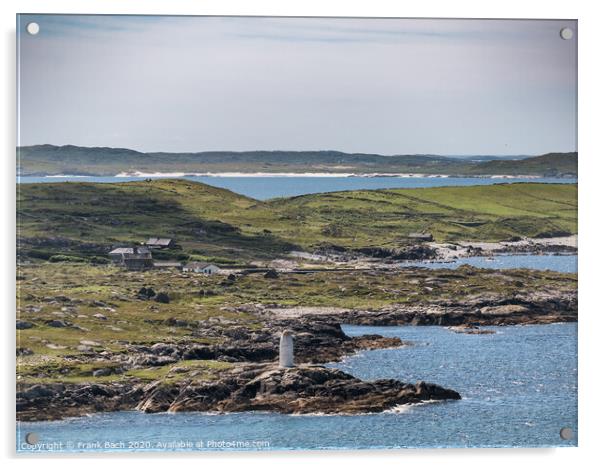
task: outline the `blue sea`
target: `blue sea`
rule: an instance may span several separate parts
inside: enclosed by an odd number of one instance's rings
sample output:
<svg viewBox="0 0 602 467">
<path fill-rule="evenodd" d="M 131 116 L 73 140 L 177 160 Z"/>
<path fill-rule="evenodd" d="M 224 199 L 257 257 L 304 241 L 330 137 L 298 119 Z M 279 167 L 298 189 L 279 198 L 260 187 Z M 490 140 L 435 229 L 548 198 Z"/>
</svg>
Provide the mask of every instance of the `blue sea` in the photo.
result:
<svg viewBox="0 0 602 467">
<path fill-rule="evenodd" d="M 99 414 L 60 421 L 17 424 L 17 450 L 26 452 L 32 449 L 24 440 L 27 433 L 37 433 L 42 451 L 157 451 L 347 449 L 429 448 L 452 447 L 541 447 L 577 445 L 577 324 L 562 324 L 497 327 L 486 327 L 496 334 L 480 335 L 457 334 L 444 327 L 388 327 L 344 326 L 347 335 L 378 334 L 398 337 L 413 344 L 402 348 L 366 351 L 347 358 L 343 362 L 330 365 L 364 379 L 393 378 L 408 382 L 424 380 L 457 390 L 463 396 L 461 401 L 448 401 L 406 406 L 381 414 L 346 416 L 303 415 L 299 416 L 264 413 L 242 413 L 223 415 L 201 413 L 149 414 L 126 412 Z M 560 439 L 559 431 L 566 427 L 572 429 L 575 436 L 569 440 Z"/>
<path fill-rule="evenodd" d="M 491 185 L 491 184 L 531 182 L 544 183 L 577 183 L 577 179 L 557 178 L 520 179 L 432 177 L 313 177 L 309 176 L 297 177 L 292 176 L 268 177 L 239 177 L 184 176 L 179 177 L 226 189 L 256 199 L 263 200 L 280 197 L 288 197 L 314 193 L 364 189 L 415 188 L 450 186 Z M 36 177 L 28 176 L 18 178 L 18 183 L 51 183 L 71 181 L 80 182 L 112 183 L 144 180 L 146 177 Z"/>
<path fill-rule="evenodd" d="M 566 273 L 577 273 L 578 269 L 578 256 L 571 254 L 544 254 L 540 255 L 526 254 L 505 254 L 493 256 L 480 256 L 461 258 L 446 262 L 438 261 L 409 261 L 397 263 L 397 267 L 413 267 L 417 266 L 432 269 L 454 269 L 464 265 L 468 265 L 479 268 L 488 269 L 510 269 L 523 268 L 539 270 L 548 270 Z"/>
</svg>

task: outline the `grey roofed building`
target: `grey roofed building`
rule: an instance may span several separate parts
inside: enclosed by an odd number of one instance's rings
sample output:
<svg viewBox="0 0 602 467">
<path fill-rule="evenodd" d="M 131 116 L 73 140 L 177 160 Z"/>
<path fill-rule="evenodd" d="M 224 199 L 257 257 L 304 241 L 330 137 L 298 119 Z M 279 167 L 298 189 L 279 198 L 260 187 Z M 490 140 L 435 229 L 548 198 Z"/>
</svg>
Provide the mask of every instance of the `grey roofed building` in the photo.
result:
<svg viewBox="0 0 602 467">
<path fill-rule="evenodd" d="M 125 264 L 125 260 L 134 260 L 138 259 L 151 260 L 152 263 L 152 254 L 150 249 L 145 247 L 139 247 L 135 246 L 133 247 L 119 247 L 112 250 L 108 255 L 111 260 L 115 263 L 121 264 Z"/>
<path fill-rule="evenodd" d="M 132 254 L 136 253 L 141 254 L 150 254 L 150 250 L 148 248 L 144 247 L 119 247 L 109 252 L 109 255 L 115 255 Z"/>
<path fill-rule="evenodd" d="M 166 238 L 150 237 L 145 243 L 145 245 L 151 248 L 167 248 L 173 246 L 174 241 L 170 238 Z"/>
</svg>

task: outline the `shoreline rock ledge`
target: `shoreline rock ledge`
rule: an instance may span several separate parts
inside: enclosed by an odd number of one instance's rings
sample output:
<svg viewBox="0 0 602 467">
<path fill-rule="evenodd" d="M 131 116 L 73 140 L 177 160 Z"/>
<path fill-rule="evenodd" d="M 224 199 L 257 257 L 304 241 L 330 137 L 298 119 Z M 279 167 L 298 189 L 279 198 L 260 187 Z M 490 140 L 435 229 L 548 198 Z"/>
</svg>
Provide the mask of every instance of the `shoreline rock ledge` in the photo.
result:
<svg viewBox="0 0 602 467">
<path fill-rule="evenodd" d="M 462 399 L 460 394 L 455 391 L 422 381 L 415 384 L 408 384 L 392 379 L 382 379 L 370 382 L 361 380 L 339 370 L 320 366 L 305 365 L 293 368 L 282 368 L 265 371 L 247 383 L 227 400 L 222 409 L 229 412 L 266 410 L 274 412 L 298 414 L 320 413 L 329 414 L 352 414 L 381 412 L 402 404 L 416 403 L 428 400 Z"/>
<path fill-rule="evenodd" d="M 313 413 L 336 414 L 353 414 L 382 412 L 398 405 L 416 403 L 429 400 L 458 400 L 462 397 L 455 391 L 433 384 L 422 382 L 408 384 L 392 379 L 382 379 L 374 381 L 363 381 L 337 369 L 310 364 L 289 368 L 261 365 L 246 370 L 238 377 L 234 376 L 218 383 L 188 384 L 179 391 L 172 387 L 157 386 L 144 391 L 146 395 L 136 408 L 144 412 L 165 412 L 214 411 L 222 413 L 253 411 L 265 411 L 289 414 L 309 414 Z"/>
<path fill-rule="evenodd" d="M 211 412 L 224 413 L 254 411 L 265 411 L 289 414 L 354 414 L 382 412 L 400 405 L 436 400 L 458 400 L 462 397 L 455 391 L 433 384 L 420 381 L 415 384 L 410 384 L 391 379 L 364 381 L 337 369 L 317 365 L 305 364 L 290 368 L 281 368 L 273 364 L 253 364 L 242 366 L 214 381 L 185 380 L 174 384 L 155 381 L 147 384 L 137 383 L 21 385 L 17 394 L 17 419 L 24 421 L 54 420 L 97 412 L 136 410 L 148 413 L 169 412 Z"/>
</svg>

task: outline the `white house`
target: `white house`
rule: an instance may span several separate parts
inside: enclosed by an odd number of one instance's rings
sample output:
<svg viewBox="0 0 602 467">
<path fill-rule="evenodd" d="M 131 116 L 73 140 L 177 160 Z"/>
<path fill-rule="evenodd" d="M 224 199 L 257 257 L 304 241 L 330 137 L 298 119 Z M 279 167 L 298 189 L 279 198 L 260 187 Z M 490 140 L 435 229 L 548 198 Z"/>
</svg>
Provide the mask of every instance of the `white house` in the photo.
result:
<svg viewBox="0 0 602 467">
<path fill-rule="evenodd" d="M 221 270 L 213 264 L 202 262 L 191 262 L 183 266 L 182 272 L 191 272 L 207 274 L 214 274 L 219 272 Z"/>
</svg>

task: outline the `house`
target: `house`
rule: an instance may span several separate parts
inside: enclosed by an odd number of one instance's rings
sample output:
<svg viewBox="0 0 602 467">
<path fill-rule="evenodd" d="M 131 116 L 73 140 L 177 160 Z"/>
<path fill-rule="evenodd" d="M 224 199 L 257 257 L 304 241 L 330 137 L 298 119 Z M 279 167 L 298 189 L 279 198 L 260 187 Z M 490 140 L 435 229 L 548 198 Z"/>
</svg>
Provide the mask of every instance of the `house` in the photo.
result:
<svg viewBox="0 0 602 467">
<path fill-rule="evenodd" d="M 432 234 L 428 233 L 410 233 L 408 236 L 409 239 L 417 241 L 433 241 L 433 237 Z"/>
<path fill-rule="evenodd" d="M 207 274 L 214 274 L 219 272 L 221 270 L 213 264 L 204 262 L 191 262 L 186 264 L 183 268 L 183 272 L 191 272 Z"/>
<path fill-rule="evenodd" d="M 120 247 L 114 249 L 108 253 L 109 259 L 113 262 L 119 264 L 119 263 L 123 263 L 123 255 L 126 253 L 133 253 L 133 248 L 128 248 Z"/>
<path fill-rule="evenodd" d="M 135 257 L 132 255 L 142 255 L 141 258 L 151 258 L 152 260 L 152 255 L 150 249 L 143 247 L 119 247 L 110 251 L 108 255 L 112 262 L 116 264 L 125 264 L 125 259 Z"/>
<path fill-rule="evenodd" d="M 182 269 L 182 263 L 174 261 L 154 261 L 154 268 L 163 269 L 168 269 L 172 268 L 177 269 Z"/>
<path fill-rule="evenodd" d="M 123 253 L 123 263 L 128 270 L 144 270 L 149 269 L 153 267 L 153 263 L 152 254 L 150 250 L 146 248 L 137 247 L 133 247 L 131 252 L 127 252 Z"/>
<path fill-rule="evenodd" d="M 139 255 L 133 254 L 128 257 L 124 258 L 124 263 L 123 263 L 128 270 L 136 271 L 140 271 L 150 269 L 153 267 L 153 262 L 152 258 L 145 257 L 144 255 Z"/>
<path fill-rule="evenodd" d="M 173 239 L 169 238 L 162 238 L 150 237 L 144 244 L 148 247 L 154 249 L 160 249 L 169 248 L 173 247 L 175 243 Z"/>
</svg>

